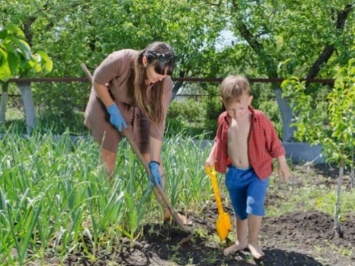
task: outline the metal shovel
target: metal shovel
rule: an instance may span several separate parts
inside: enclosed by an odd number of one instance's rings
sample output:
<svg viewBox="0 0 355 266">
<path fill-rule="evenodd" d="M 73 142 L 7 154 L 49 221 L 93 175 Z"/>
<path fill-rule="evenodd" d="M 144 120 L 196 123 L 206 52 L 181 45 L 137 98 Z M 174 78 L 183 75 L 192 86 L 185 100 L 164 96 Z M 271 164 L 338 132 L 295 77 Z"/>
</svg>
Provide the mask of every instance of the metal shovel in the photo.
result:
<svg viewBox="0 0 355 266">
<path fill-rule="evenodd" d="M 222 241 L 226 239 L 231 229 L 231 221 L 229 215 L 225 212 L 224 212 L 220 195 L 218 187 L 217 178 L 217 174 L 214 168 L 211 169 L 208 165 L 205 169 L 206 172 L 209 176 L 211 180 L 215 198 L 218 210 L 219 215 L 216 222 L 216 229 L 217 233 L 221 240 Z"/>
<path fill-rule="evenodd" d="M 154 179 L 151 175 L 149 167 L 147 163 L 139 150 L 132 137 L 130 132 L 127 129 L 123 128 L 122 133 L 126 138 L 134 152 L 140 161 L 143 165 L 150 179 L 153 183 L 154 185 L 154 189 L 157 191 L 161 198 L 164 204 L 165 204 L 173 218 L 176 222 L 185 232 L 190 232 L 191 234 L 191 230 L 185 226 L 178 214 L 173 207 L 169 201 L 168 198 L 163 190 L 160 186 L 155 183 Z M 91 83 L 92 81 L 92 76 L 90 72 L 87 68 L 85 64 L 81 63 L 81 67 L 87 76 L 90 81 Z"/>
</svg>

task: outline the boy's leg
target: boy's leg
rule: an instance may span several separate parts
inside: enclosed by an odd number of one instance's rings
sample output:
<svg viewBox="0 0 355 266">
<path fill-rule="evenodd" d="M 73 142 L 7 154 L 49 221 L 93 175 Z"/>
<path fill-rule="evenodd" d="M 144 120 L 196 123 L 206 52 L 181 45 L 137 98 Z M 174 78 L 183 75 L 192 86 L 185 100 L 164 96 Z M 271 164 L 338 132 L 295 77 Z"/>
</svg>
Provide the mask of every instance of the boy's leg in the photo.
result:
<svg viewBox="0 0 355 266">
<path fill-rule="evenodd" d="M 264 257 L 264 253 L 261 248 L 258 244 L 258 237 L 261 229 L 262 223 L 262 216 L 249 215 L 248 218 L 249 236 L 248 247 L 252 255 L 255 259 L 260 259 L 263 255 Z"/>
<path fill-rule="evenodd" d="M 248 221 L 249 237 L 248 246 L 251 253 L 255 259 L 260 259 L 264 254 L 261 248 L 258 244 L 258 237 L 261 229 L 262 223 L 262 219 L 265 214 L 265 210 L 264 205 L 268 186 L 269 180 L 268 178 L 263 180 L 261 180 L 254 174 L 253 180 L 250 183 L 248 189 L 247 209 L 248 215 Z"/>
<path fill-rule="evenodd" d="M 237 240 L 233 245 L 225 249 L 224 250 L 223 254 L 226 256 L 227 256 L 232 253 L 237 251 L 242 250 L 248 247 L 248 221 L 247 219 L 241 220 L 237 218 L 236 219 L 236 224 Z"/>
<path fill-rule="evenodd" d="M 231 201 L 236 218 L 236 225 L 237 241 L 231 246 L 225 249 L 223 253 L 226 256 L 232 253 L 242 249 L 247 248 L 248 244 L 247 235 L 248 237 L 248 224 L 247 219 L 248 215 L 246 211 L 247 201 L 247 189 L 248 183 L 244 177 L 244 175 L 247 170 L 230 167 L 227 173 L 225 183 L 228 190 Z"/>
</svg>

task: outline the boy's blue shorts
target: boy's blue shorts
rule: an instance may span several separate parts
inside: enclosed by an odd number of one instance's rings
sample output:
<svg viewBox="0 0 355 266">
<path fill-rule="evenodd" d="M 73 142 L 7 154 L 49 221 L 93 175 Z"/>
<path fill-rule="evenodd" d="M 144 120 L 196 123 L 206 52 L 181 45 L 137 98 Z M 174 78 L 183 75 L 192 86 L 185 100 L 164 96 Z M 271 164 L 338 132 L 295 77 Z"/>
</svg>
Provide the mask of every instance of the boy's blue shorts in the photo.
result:
<svg viewBox="0 0 355 266">
<path fill-rule="evenodd" d="M 253 169 L 251 168 L 243 169 L 230 166 L 226 175 L 225 184 L 229 192 L 234 212 L 238 219 L 243 220 L 247 219 L 248 214 L 259 216 L 264 216 L 265 214 L 264 204 L 269 181 L 269 178 L 261 180 L 257 177 Z"/>
</svg>

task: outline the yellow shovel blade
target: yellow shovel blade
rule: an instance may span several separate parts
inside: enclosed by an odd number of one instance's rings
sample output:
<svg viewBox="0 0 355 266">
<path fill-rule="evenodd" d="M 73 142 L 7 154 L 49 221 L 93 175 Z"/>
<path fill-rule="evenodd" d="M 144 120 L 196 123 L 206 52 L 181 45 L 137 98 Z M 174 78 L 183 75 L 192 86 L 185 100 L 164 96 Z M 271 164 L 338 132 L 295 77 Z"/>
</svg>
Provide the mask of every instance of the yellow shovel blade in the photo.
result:
<svg viewBox="0 0 355 266">
<path fill-rule="evenodd" d="M 231 229 L 231 222 L 230 218 L 228 214 L 224 212 L 220 215 L 219 216 L 216 222 L 216 229 L 217 233 L 221 240 L 222 241 L 224 241 L 227 237 Z"/>
<path fill-rule="evenodd" d="M 229 216 L 225 211 L 224 213 L 223 208 L 218 187 L 217 176 L 215 169 L 211 169 L 210 167 L 206 167 L 205 170 L 206 172 L 210 177 L 212 184 L 213 189 L 215 196 L 216 201 L 219 215 L 216 222 L 216 229 L 217 233 L 221 240 L 222 241 L 226 239 L 231 229 L 231 221 Z"/>
</svg>

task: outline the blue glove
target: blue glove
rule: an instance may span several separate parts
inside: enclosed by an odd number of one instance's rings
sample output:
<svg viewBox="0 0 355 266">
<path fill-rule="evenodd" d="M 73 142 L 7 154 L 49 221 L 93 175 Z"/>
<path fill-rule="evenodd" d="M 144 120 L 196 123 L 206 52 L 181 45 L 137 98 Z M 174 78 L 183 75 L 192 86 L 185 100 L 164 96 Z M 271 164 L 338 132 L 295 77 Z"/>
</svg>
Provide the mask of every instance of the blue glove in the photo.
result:
<svg viewBox="0 0 355 266">
<path fill-rule="evenodd" d="M 113 104 L 109 106 L 108 105 L 107 110 L 110 115 L 110 121 L 112 125 L 113 125 L 121 132 L 123 128 L 127 128 L 127 125 L 125 121 L 116 104 Z"/>
<path fill-rule="evenodd" d="M 148 165 L 150 169 L 151 174 L 154 180 L 155 185 L 161 185 L 159 186 L 163 187 L 162 184 L 161 176 L 159 170 L 160 163 L 159 165 L 159 163 L 155 161 L 152 161 L 148 163 Z"/>
</svg>

